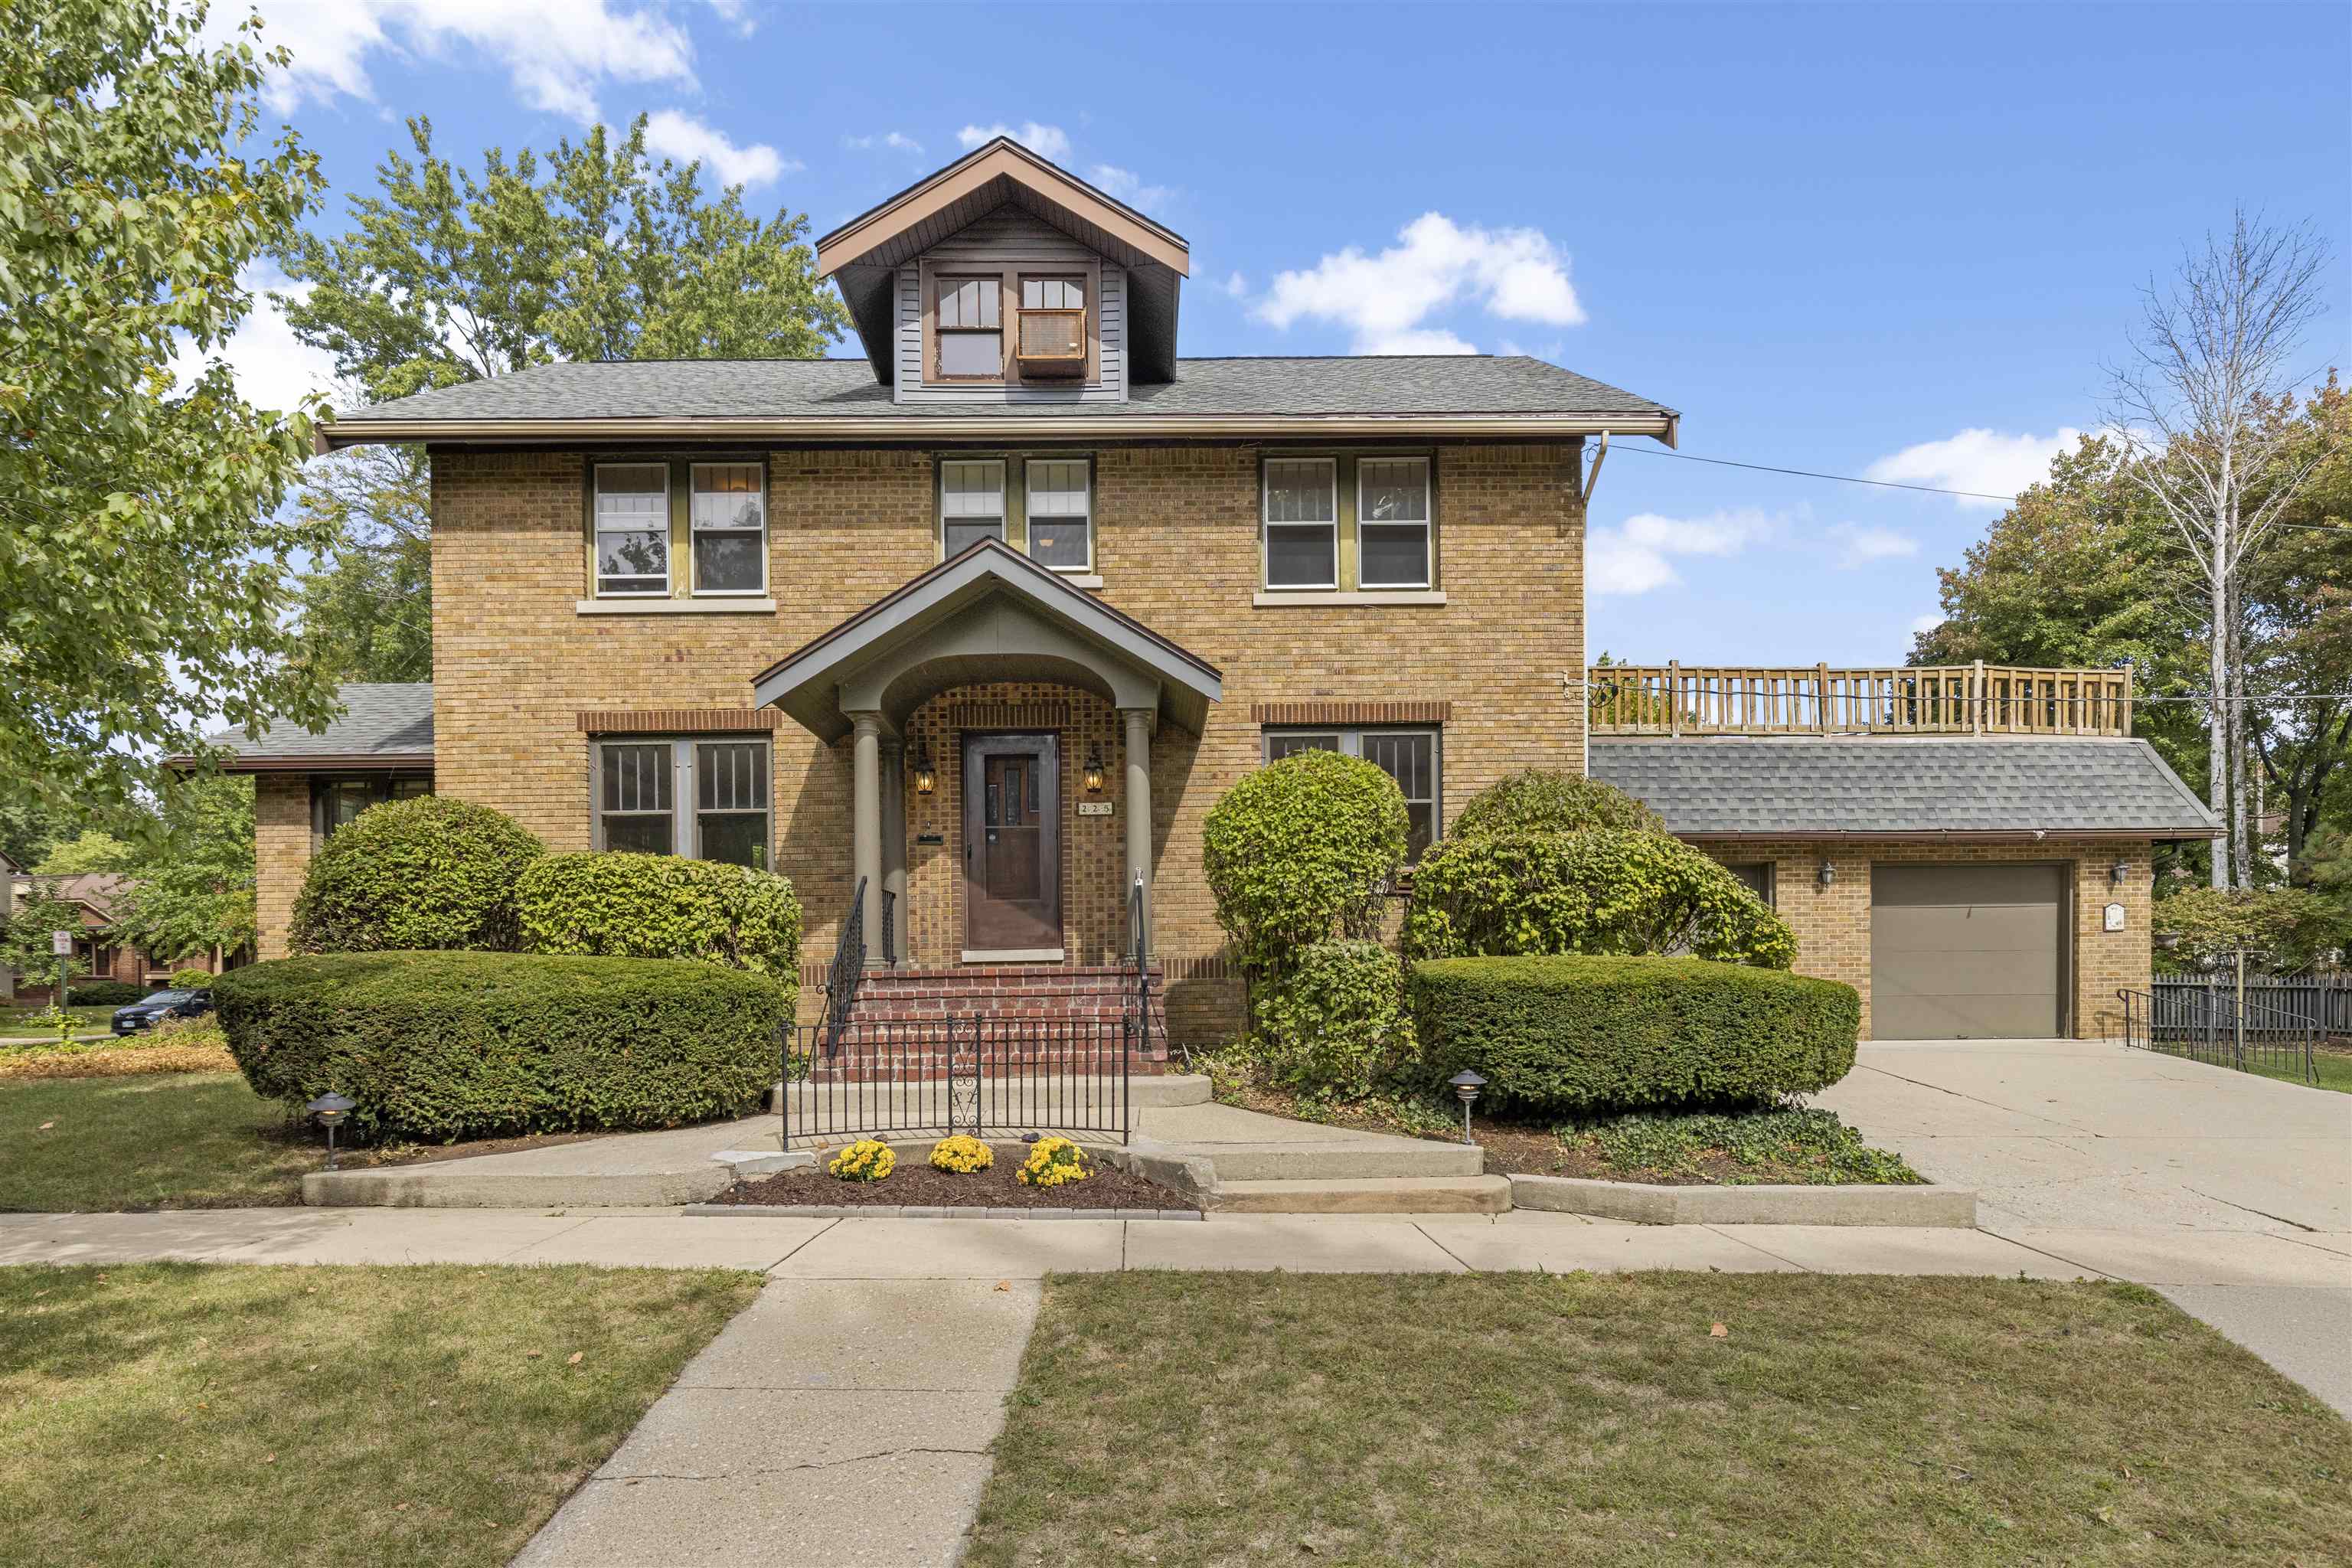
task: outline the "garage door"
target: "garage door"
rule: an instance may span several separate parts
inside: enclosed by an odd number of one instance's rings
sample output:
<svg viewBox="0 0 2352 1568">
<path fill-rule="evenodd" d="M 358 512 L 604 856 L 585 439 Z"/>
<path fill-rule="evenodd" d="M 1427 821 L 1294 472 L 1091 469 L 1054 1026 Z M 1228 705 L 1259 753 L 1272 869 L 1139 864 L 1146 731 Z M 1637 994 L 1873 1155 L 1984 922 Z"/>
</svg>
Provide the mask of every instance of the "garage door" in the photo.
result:
<svg viewBox="0 0 2352 1568">
<path fill-rule="evenodd" d="M 1872 872 L 1872 1034 L 1875 1039 L 2050 1037 L 2062 1032 L 2063 951 L 2062 868 L 2056 866 L 1879 865 Z"/>
</svg>

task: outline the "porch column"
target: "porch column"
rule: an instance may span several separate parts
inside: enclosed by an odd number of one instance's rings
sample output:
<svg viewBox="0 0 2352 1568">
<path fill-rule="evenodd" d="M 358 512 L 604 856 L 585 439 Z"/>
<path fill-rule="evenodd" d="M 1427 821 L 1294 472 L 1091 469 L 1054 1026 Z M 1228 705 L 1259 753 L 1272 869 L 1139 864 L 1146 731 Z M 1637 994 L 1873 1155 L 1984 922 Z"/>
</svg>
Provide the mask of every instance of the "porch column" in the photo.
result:
<svg viewBox="0 0 2352 1568">
<path fill-rule="evenodd" d="M 877 711 L 860 711 L 850 714 L 854 724 L 852 825 L 853 848 L 852 896 L 860 883 L 866 885 L 862 929 L 866 961 L 871 964 L 880 960 L 880 917 L 882 869 L 880 768 L 881 720 Z"/>
<path fill-rule="evenodd" d="M 884 955 L 902 963 L 908 959 L 907 885 L 908 879 L 904 755 L 903 739 L 895 736 L 885 739 L 880 744 L 882 873 L 878 888 L 888 896 L 896 916 L 889 933 L 891 952 Z"/>
<path fill-rule="evenodd" d="M 1150 709 L 1120 709 L 1125 748 L 1126 872 L 1122 885 L 1122 897 L 1140 879 L 1144 888 L 1145 952 L 1153 952 L 1152 934 L 1153 916 L 1151 892 L 1151 798 L 1150 773 Z"/>
</svg>

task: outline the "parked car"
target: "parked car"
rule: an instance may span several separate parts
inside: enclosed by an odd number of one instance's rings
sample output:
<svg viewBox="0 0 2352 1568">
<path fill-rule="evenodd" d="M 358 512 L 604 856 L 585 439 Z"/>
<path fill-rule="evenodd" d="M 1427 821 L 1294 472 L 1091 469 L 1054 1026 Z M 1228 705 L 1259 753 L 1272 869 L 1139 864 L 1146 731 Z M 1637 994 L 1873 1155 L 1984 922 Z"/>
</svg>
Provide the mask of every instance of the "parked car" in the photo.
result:
<svg viewBox="0 0 2352 1568">
<path fill-rule="evenodd" d="M 213 1006 L 209 991 L 177 989 L 165 989 L 152 993 L 139 1001 L 117 1009 L 111 1016 L 112 1034 L 122 1036 L 142 1031 L 167 1018 L 192 1018 L 209 1013 Z"/>
</svg>

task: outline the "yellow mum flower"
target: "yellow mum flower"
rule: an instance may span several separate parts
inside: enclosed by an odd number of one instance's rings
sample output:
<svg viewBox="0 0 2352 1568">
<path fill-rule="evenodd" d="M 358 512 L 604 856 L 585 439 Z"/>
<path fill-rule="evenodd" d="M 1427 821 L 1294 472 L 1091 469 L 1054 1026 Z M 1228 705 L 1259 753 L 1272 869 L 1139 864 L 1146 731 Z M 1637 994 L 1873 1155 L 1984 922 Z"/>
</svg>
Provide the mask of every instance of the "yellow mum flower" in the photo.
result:
<svg viewBox="0 0 2352 1568">
<path fill-rule="evenodd" d="M 1092 1173 L 1083 1151 L 1073 1141 L 1059 1137 L 1040 1138 L 1014 1174 L 1024 1184 L 1050 1188 L 1087 1178 Z"/>
<path fill-rule="evenodd" d="M 993 1162 L 992 1150 L 978 1138 L 957 1133 L 942 1140 L 934 1146 L 929 1157 L 929 1164 L 937 1169 L 956 1173 L 971 1173 L 992 1168 Z"/>
<path fill-rule="evenodd" d="M 843 1149 L 827 1165 L 828 1173 L 844 1181 L 872 1182 L 886 1179 L 896 1168 L 896 1156 L 887 1144 L 872 1138 L 856 1142 Z"/>
</svg>

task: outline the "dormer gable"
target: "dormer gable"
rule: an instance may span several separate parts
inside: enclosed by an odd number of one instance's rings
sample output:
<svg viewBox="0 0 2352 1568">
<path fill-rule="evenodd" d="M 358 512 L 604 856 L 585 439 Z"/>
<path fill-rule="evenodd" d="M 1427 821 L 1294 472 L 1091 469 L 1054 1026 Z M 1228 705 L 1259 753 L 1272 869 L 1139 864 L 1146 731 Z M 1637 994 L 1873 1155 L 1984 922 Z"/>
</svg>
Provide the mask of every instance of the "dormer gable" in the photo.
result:
<svg viewBox="0 0 2352 1568">
<path fill-rule="evenodd" d="M 1122 402 L 1129 384 L 1173 380 L 1180 286 L 1190 267 L 1183 237 L 1007 138 L 999 137 L 819 239 L 819 273 L 835 279 L 877 376 L 899 402 Z"/>
</svg>

